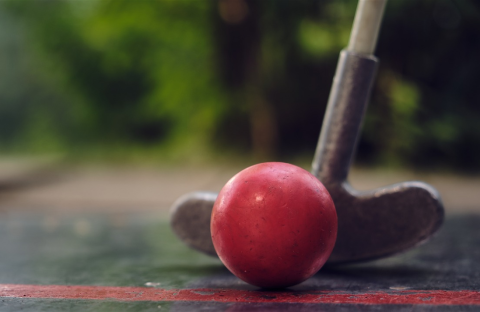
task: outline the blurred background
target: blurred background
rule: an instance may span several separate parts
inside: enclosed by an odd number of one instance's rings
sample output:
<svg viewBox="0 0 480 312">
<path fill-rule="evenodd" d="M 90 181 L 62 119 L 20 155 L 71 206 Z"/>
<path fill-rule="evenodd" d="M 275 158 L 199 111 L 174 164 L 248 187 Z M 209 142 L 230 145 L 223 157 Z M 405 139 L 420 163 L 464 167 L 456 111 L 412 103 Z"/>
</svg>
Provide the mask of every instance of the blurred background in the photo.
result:
<svg viewBox="0 0 480 312">
<path fill-rule="evenodd" d="M 308 168 L 315 148 L 339 52 L 348 42 L 357 0 L 136 0 L 1 0 L 0 6 L 0 156 L 7 170 L 24 172 L 33 159 L 51 158 L 69 163 L 157 165 L 166 168 L 201 165 L 201 183 L 188 184 L 189 175 L 179 178 L 171 172 L 160 175 L 169 184 L 178 179 L 179 194 L 200 187 L 218 188 L 240 167 L 262 161 L 286 161 Z M 371 172 L 396 170 L 396 177 L 383 180 L 395 182 L 408 172 L 423 172 L 423 177 L 437 172 L 474 176 L 480 172 L 480 5 L 477 0 L 389 0 L 376 52 L 381 62 L 365 120 L 355 164 L 369 181 L 376 176 Z M 90 192 L 100 188 L 101 177 L 89 178 Z M 209 183 L 215 179 L 205 172 L 218 172 L 222 182 Z M 146 186 L 156 187 L 149 177 L 139 173 Z M 451 175 L 442 180 L 436 176 L 432 184 L 455 180 Z M 116 189 L 112 197 L 126 194 Z M 123 176 L 110 179 L 118 182 L 127 178 Z M 80 188 L 72 185 L 72 194 Z M 18 159 L 30 159 L 19 164 Z M 174 198 L 178 193 L 167 192 Z"/>
</svg>

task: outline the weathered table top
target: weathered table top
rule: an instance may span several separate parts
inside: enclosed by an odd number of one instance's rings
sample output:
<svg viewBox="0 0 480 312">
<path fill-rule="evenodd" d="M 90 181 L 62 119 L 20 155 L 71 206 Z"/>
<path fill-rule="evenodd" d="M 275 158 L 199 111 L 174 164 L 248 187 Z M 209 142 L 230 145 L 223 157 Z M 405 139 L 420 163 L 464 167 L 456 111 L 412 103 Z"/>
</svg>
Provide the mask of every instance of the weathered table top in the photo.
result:
<svg viewBox="0 0 480 312">
<path fill-rule="evenodd" d="M 312 278 L 301 284 L 283 291 L 264 291 L 244 283 L 229 273 L 218 260 L 188 249 L 170 231 L 167 216 L 150 212 L 132 213 L 94 213 L 54 214 L 27 212 L 10 212 L 2 214 L 0 220 L 0 311 L 173 311 L 390 311 L 480 311 L 480 214 L 451 215 L 437 236 L 426 244 L 406 253 L 386 259 L 357 265 L 325 268 Z"/>
</svg>

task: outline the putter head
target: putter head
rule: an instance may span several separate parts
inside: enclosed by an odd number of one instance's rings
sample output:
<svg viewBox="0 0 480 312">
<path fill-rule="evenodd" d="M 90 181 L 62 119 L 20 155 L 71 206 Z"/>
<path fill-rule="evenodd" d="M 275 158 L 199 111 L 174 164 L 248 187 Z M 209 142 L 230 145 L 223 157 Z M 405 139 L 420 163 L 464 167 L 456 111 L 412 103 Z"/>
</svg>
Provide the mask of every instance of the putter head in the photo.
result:
<svg viewBox="0 0 480 312">
<path fill-rule="evenodd" d="M 376 259 L 392 255 L 416 246 L 428 240 L 439 228 L 443 221 L 444 215 L 443 206 L 437 191 L 428 184 L 420 182 L 405 182 L 367 192 L 356 191 L 347 183 L 332 185 L 326 185 L 335 203 L 338 217 L 338 231 L 336 244 L 327 264 L 336 264 L 358 262 Z M 210 233 L 210 218 L 217 193 L 195 192 L 183 196 L 175 202 L 172 208 L 171 226 L 173 230 L 180 239 L 189 246 L 208 255 L 216 256 Z"/>
</svg>

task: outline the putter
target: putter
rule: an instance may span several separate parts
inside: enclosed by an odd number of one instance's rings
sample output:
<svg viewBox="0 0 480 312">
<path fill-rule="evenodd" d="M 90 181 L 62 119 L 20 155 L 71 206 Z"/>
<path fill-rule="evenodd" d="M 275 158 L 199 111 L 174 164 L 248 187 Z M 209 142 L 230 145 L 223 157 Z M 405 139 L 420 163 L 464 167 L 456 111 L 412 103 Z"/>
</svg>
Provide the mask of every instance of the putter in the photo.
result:
<svg viewBox="0 0 480 312">
<path fill-rule="evenodd" d="M 378 60 L 373 55 L 386 0 L 360 0 L 358 5 L 348 49 L 341 51 L 319 139 L 312 166 L 312 172 L 325 186 L 331 195 L 336 207 L 338 218 L 338 233 L 335 247 L 327 263 L 332 264 L 350 263 L 377 259 L 401 252 L 425 242 L 440 228 L 444 217 L 444 209 L 438 192 L 428 184 L 416 181 L 401 183 L 370 191 L 363 192 L 353 189 L 347 181 L 348 173 L 355 152 L 363 118 L 374 79 Z M 176 235 L 189 246 L 209 255 L 216 256 L 210 234 L 210 218 L 217 193 L 196 192 L 185 195 L 174 203 L 172 209 L 171 226 Z"/>
</svg>

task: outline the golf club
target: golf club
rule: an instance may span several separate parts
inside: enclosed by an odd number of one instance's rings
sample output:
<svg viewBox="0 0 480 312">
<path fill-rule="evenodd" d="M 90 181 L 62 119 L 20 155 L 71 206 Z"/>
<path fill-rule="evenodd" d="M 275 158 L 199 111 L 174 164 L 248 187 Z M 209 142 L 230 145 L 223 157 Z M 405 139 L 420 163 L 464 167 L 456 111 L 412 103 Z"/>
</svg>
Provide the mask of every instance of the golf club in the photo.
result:
<svg viewBox="0 0 480 312">
<path fill-rule="evenodd" d="M 348 173 L 354 156 L 363 118 L 369 99 L 371 89 L 375 76 L 378 60 L 373 54 L 375 48 L 386 0 L 359 0 L 348 48 L 341 51 L 311 171 L 325 186 L 331 195 L 336 207 L 338 218 L 338 234 L 336 244 L 328 263 L 347 263 L 377 259 L 401 252 L 424 242 L 438 230 L 443 221 L 444 209 L 438 192 L 430 185 L 420 182 L 405 182 L 370 191 L 362 192 L 353 189 L 347 181 Z M 210 235 L 210 217 L 217 193 L 196 192 L 182 196 L 172 206 L 171 226 L 176 235 L 189 246 L 210 255 L 216 255 Z"/>
</svg>

